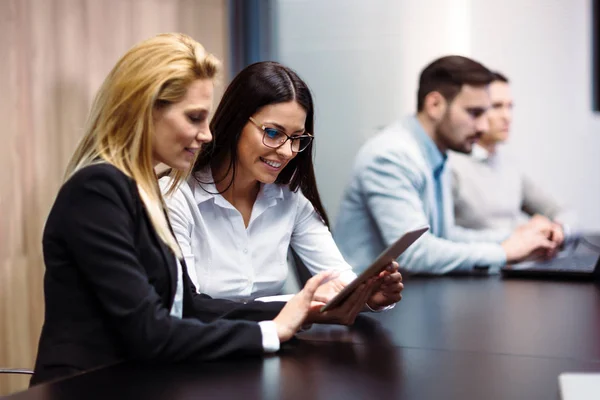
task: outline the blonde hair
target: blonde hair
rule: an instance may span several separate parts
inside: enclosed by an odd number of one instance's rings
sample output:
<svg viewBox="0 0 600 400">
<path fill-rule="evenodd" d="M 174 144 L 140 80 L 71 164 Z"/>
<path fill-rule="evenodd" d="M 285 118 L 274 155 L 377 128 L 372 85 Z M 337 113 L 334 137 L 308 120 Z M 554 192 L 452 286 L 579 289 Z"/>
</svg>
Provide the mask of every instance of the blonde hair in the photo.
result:
<svg viewBox="0 0 600 400">
<path fill-rule="evenodd" d="M 67 167 L 65 181 L 80 169 L 93 164 L 105 162 L 113 165 L 135 181 L 141 198 L 157 234 L 177 256 L 181 258 L 181 252 L 165 215 L 165 207 L 154 170 L 153 149 L 152 145 L 154 136 L 153 112 L 154 108 L 178 102 L 184 97 L 190 84 L 198 79 L 214 79 L 221 68 L 219 61 L 196 41 L 184 34 L 170 33 L 159 35 L 137 44 L 120 59 L 105 79 L 96 96 L 86 123 L 84 135 Z M 182 171 L 176 175 L 176 185 L 186 176 L 188 171 Z"/>
</svg>

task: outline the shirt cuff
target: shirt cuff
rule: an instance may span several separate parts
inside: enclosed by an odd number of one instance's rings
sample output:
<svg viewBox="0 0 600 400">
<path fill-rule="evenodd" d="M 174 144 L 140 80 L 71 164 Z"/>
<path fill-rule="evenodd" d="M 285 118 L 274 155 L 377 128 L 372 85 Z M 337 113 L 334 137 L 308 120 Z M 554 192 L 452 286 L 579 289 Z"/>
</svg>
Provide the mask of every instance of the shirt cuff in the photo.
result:
<svg viewBox="0 0 600 400">
<path fill-rule="evenodd" d="M 258 323 L 261 330 L 262 338 L 262 345 L 265 353 L 273 353 L 277 352 L 280 348 L 280 343 L 277 332 L 276 326 L 274 321 L 262 321 Z"/>
<path fill-rule="evenodd" d="M 489 251 L 489 261 L 488 266 L 489 264 L 488 274 L 498 274 L 501 268 L 506 265 L 507 261 L 506 254 L 502 246 L 500 245 L 491 245 Z"/>
<path fill-rule="evenodd" d="M 564 223 L 559 223 L 561 226 L 563 233 L 564 239 L 563 244 L 567 242 L 568 240 L 572 239 L 573 233 L 573 231 L 569 225 Z"/>
<path fill-rule="evenodd" d="M 355 273 L 350 269 L 342 271 L 341 270 L 339 277 L 337 278 L 341 281 L 346 285 L 347 285 L 355 279 L 357 278 L 357 274 Z"/>
<path fill-rule="evenodd" d="M 378 309 L 374 309 L 369 306 L 367 302 L 365 305 L 370 312 L 374 312 L 377 313 L 389 310 L 394 308 L 397 303 L 392 304 Z"/>
</svg>

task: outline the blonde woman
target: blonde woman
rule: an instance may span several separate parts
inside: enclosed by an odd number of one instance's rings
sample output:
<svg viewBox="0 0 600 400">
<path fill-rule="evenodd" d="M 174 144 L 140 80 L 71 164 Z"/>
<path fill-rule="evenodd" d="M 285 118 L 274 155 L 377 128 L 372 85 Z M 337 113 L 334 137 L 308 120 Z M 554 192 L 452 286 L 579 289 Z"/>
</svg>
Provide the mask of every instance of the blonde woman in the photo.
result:
<svg viewBox="0 0 600 400">
<path fill-rule="evenodd" d="M 259 354 L 278 350 L 280 342 L 290 339 L 303 323 L 320 322 L 351 323 L 374 286 L 374 281 L 365 285 L 340 309 L 321 315 L 316 311 L 322 303 L 312 301 L 316 289 L 328 275 L 321 274 L 310 280 L 302 291 L 288 303 L 236 303 L 196 293 L 167 219 L 154 168 L 160 162 L 186 175 L 202 145 L 211 140 L 208 118 L 213 100 L 213 81 L 219 70 L 219 62 L 191 38 L 180 34 L 164 34 L 142 42 L 128 51 L 110 72 L 96 96 L 83 138 L 68 166 L 65 179 L 50 213 L 43 234 L 43 247 L 45 263 L 45 316 L 32 385 L 125 360 L 163 362 L 213 359 L 234 354 Z"/>
</svg>

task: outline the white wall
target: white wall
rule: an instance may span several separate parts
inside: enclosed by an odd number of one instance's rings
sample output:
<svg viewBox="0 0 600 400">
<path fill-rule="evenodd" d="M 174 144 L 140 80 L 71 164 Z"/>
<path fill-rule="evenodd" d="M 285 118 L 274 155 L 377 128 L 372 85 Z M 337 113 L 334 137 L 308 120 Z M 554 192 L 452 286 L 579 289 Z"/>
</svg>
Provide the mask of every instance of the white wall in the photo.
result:
<svg viewBox="0 0 600 400">
<path fill-rule="evenodd" d="M 514 137 L 509 146 L 532 175 L 554 195 L 580 211 L 584 228 L 600 228 L 600 187 L 596 172 L 600 170 L 600 158 L 595 154 L 600 148 L 599 118 L 591 113 L 590 42 L 590 5 L 588 0 L 402 0 L 278 0 L 276 4 L 278 59 L 298 71 L 313 90 L 317 109 L 317 143 L 316 168 L 320 191 L 330 216 L 335 217 L 356 151 L 373 130 L 414 110 L 418 74 L 424 66 L 438 56 L 452 53 L 472 56 L 490 67 L 505 72 L 512 80 L 516 101 Z"/>
<path fill-rule="evenodd" d="M 592 229 L 600 229 L 600 118 L 592 112 L 591 39 L 591 0 L 505 0 L 501 2 L 485 0 L 473 3 L 472 13 L 479 18 L 472 19 L 472 55 L 493 68 L 503 71 L 510 77 L 515 101 L 515 116 L 513 134 L 509 147 L 533 177 L 560 199 L 577 209 L 582 227 Z"/>
</svg>

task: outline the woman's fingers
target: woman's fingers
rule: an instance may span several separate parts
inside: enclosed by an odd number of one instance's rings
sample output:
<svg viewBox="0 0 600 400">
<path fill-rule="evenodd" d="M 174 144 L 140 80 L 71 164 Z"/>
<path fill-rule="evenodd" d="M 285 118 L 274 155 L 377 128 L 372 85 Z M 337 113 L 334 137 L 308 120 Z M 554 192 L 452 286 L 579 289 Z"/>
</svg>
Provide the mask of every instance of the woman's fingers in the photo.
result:
<svg viewBox="0 0 600 400">
<path fill-rule="evenodd" d="M 346 324 L 352 324 L 357 316 L 363 309 L 373 290 L 376 280 L 375 278 L 371 278 L 370 280 L 363 284 L 351 295 L 340 309 L 343 313 L 343 322 Z"/>
<path fill-rule="evenodd" d="M 313 300 L 315 293 L 321 284 L 322 284 L 327 280 L 331 279 L 336 273 L 332 271 L 326 271 L 318 274 L 310 278 L 306 283 L 303 289 L 304 295 L 311 301 Z"/>
</svg>

